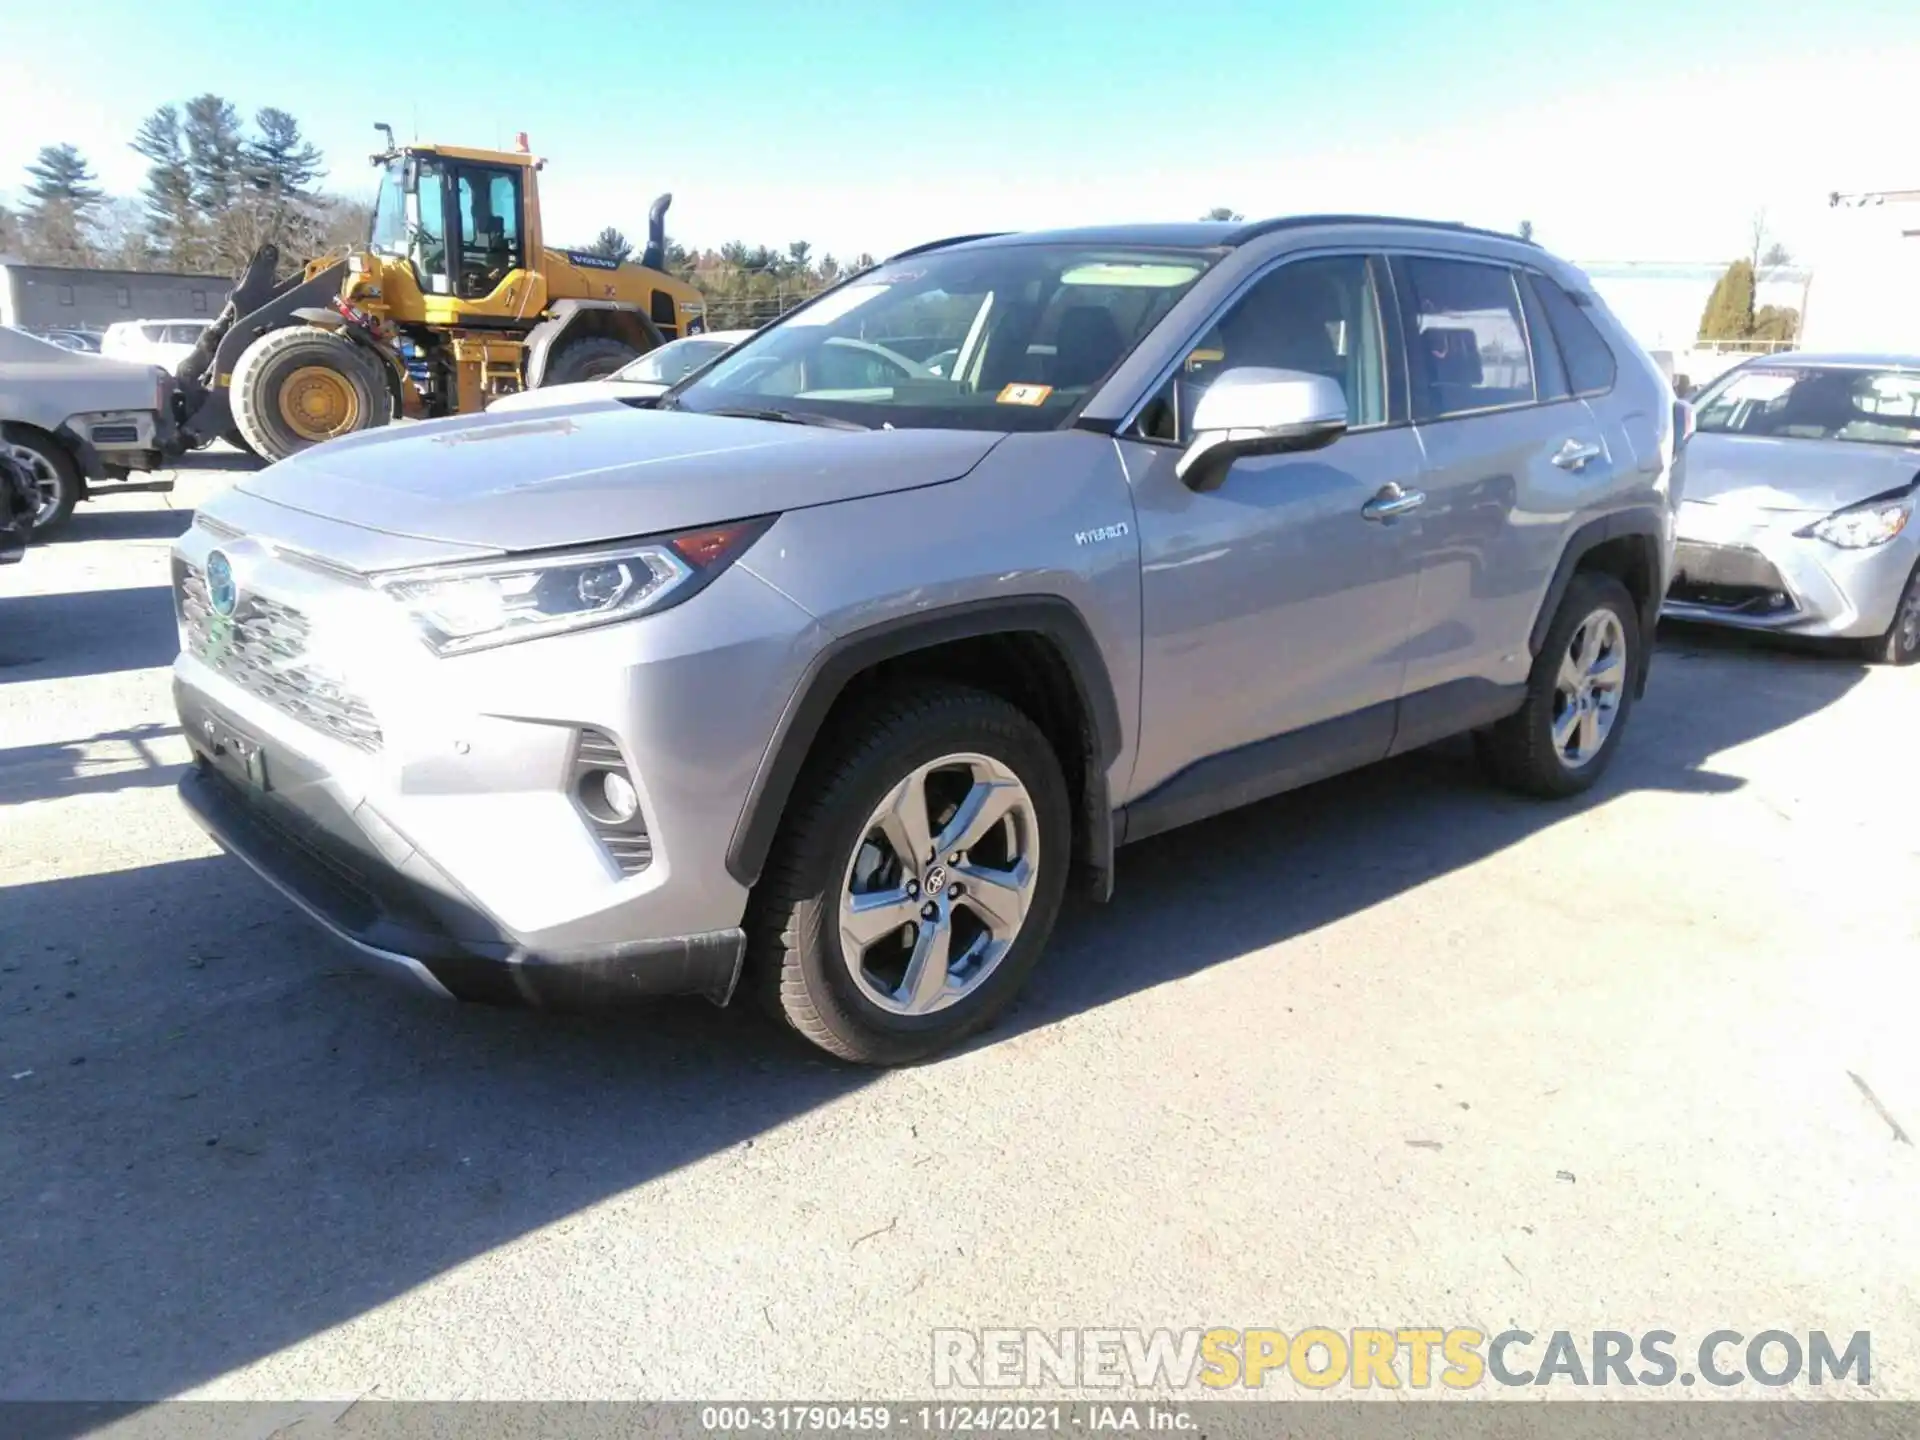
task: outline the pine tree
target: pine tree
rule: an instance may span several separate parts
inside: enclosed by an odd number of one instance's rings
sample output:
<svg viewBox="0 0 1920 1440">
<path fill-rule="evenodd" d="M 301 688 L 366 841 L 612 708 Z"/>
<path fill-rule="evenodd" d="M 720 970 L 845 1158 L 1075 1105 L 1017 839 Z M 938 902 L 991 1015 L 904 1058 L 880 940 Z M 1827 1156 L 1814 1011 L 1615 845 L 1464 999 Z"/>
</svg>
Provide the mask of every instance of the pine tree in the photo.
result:
<svg viewBox="0 0 1920 1440">
<path fill-rule="evenodd" d="M 278 198 L 304 195 L 323 171 L 323 154 L 303 137 L 298 120 L 287 112 L 270 106 L 256 112 L 254 119 L 258 136 L 243 141 L 241 147 L 249 183 L 256 189 Z"/>
<path fill-rule="evenodd" d="M 1755 281 L 1753 265 L 1743 258 L 1732 263 L 1715 286 L 1702 315 L 1698 337 L 1702 341 L 1744 340 L 1753 336 L 1755 323 L 1754 304 Z"/>
<path fill-rule="evenodd" d="M 209 92 L 186 102 L 183 125 L 187 164 L 195 208 L 205 216 L 222 216 L 237 202 L 242 187 L 245 151 L 238 112 L 231 103 Z"/>
<path fill-rule="evenodd" d="M 70 144 L 43 147 L 27 170 L 29 182 L 24 191 L 32 203 L 23 216 L 22 248 L 28 259 L 55 265 L 87 265 L 95 259 L 90 223 L 105 193 L 92 183 L 96 177 L 79 151 Z"/>
<path fill-rule="evenodd" d="M 155 249 L 176 265 L 187 268 L 199 262 L 192 252 L 195 227 L 193 183 L 176 106 L 162 105 L 142 123 L 131 147 L 151 162 L 144 191 L 148 233 Z"/>
<path fill-rule="evenodd" d="M 103 198 L 103 191 L 92 183 L 96 177 L 77 148 L 69 144 L 42 147 L 27 171 L 30 183 L 26 187 L 26 194 L 40 207 L 56 203 L 70 207 L 75 214 L 82 217 Z"/>
<path fill-rule="evenodd" d="M 603 229 L 589 246 L 585 248 L 585 253 L 610 260 L 623 263 L 632 255 L 633 245 L 617 227 L 609 226 Z"/>
</svg>

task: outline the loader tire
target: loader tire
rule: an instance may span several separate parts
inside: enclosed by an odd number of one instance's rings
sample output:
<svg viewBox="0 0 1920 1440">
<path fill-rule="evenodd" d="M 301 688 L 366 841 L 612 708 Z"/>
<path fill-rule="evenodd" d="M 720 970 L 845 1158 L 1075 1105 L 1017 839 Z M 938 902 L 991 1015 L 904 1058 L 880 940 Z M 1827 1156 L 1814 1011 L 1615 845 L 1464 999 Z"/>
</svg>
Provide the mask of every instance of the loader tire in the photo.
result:
<svg viewBox="0 0 1920 1440">
<path fill-rule="evenodd" d="M 376 361 L 351 340 L 318 327 L 302 325 L 274 330 L 249 344 L 234 367 L 229 397 L 236 428 L 250 449 L 268 462 L 283 459 L 322 441 L 388 424 L 392 417 L 392 399 Z"/>
<path fill-rule="evenodd" d="M 569 342 L 549 360 L 541 381 L 542 386 L 565 384 L 604 378 L 644 353 L 627 342 L 604 336 L 587 336 Z"/>
</svg>

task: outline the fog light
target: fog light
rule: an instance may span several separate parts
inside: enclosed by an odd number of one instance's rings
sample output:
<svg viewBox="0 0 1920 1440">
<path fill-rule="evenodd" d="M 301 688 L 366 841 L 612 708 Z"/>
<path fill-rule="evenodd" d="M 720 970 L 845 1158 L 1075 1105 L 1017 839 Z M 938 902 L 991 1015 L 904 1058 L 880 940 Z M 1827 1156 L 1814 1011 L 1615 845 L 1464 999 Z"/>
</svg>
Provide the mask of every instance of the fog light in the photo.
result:
<svg viewBox="0 0 1920 1440">
<path fill-rule="evenodd" d="M 632 819 L 638 810 L 638 796 L 632 783 L 626 775 L 613 771 L 600 771 L 588 777 L 588 787 L 597 787 L 599 804 L 591 808 L 600 812 L 608 820 L 616 824 L 624 823 Z"/>
<path fill-rule="evenodd" d="M 574 797 L 600 844 L 623 876 L 639 874 L 650 865 L 653 852 L 631 770 L 617 742 L 607 732 L 591 727 L 581 727 L 575 748 L 572 768 Z"/>
</svg>

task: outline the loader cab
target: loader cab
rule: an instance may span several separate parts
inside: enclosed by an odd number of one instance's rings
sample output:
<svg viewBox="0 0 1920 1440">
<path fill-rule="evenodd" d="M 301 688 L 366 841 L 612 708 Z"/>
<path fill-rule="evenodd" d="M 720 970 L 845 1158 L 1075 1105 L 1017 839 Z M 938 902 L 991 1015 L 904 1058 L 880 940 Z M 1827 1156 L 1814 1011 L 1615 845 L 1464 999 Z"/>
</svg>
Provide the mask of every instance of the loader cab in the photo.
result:
<svg viewBox="0 0 1920 1440">
<path fill-rule="evenodd" d="M 493 294 L 512 272 L 526 268 L 529 249 L 529 167 L 509 161 L 504 163 L 457 153 L 408 149 L 385 158 L 368 245 L 376 253 L 408 263 L 423 296 L 479 301 Z"/>
</svg>

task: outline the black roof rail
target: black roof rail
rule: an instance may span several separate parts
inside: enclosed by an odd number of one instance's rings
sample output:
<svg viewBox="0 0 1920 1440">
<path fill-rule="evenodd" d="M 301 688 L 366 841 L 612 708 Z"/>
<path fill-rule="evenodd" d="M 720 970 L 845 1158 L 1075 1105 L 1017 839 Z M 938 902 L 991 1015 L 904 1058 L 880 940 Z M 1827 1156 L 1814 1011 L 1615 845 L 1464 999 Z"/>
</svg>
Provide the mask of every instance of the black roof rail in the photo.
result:
<svg viewBox="0 0 1920 1440">
<path fill-rule="evenodd" d="M 1423 220 L 1404 217 L 1358 214 L 1322 214 L 1281 217 L 1247 224 L 1227 235 L 1224 244 L 1237 246 L 1270 234 L 1291 229 L 1330 224 L 1368 224 L 1444 231 L 1506 240 L 1539 248 L 1537 242 L 1512 233 L 1499 232 L 1455 222 Z"/>
<path fill-rule="evenodd" d="M 979 232 L 948 237 L 928 242 L 894 253 L 880 263 L 885 263 L 947 247 L 984 239 L 996 238 L 1012 232 Z"/>
</svg>

